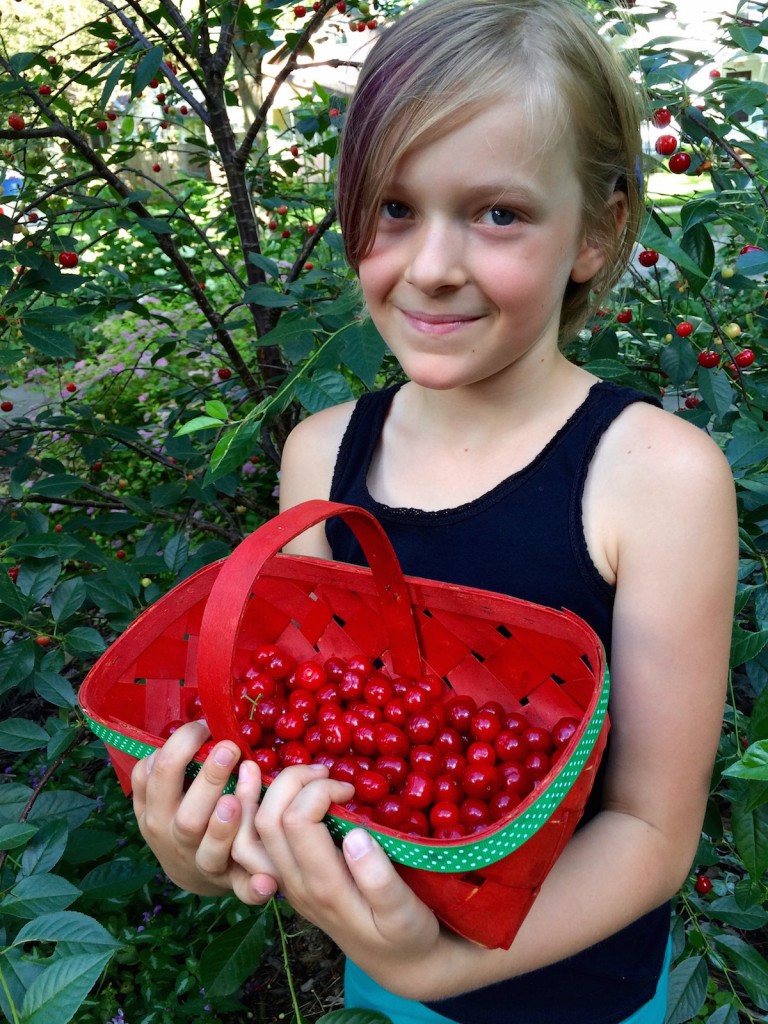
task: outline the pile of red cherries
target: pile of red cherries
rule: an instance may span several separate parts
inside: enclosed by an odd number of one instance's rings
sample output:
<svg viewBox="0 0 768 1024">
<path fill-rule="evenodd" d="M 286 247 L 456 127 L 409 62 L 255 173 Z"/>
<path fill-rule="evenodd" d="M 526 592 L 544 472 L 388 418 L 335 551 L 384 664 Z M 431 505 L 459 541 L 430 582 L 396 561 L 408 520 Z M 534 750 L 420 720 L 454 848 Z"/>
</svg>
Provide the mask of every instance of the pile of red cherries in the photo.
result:
<svg viewBox="0 0 768 1024">
<path fill-rule="evenodd" d="M 327 765 L 331 778 L 354 784 L 354 796 L 343 809 L 367 822 L 413 836 L 450 841 L 481 832 L 512 813 L 546 775 L 579 726 L 579 718 L 564 717 L 550 730 L 532 724 L 520 710 L 507 711 L 497 700 L 478 704 L 470 695 L 458 695 L 438 676 L 428 673 L 419 678 L 389 677 L 366 656 L 297 662 L 276 644 L 261 644 L 251 654 L 251 665 L 235 680 L 234 709 L 241 733 L 267 781 L 289 765 L 316 763 Z M 190 718 L 202 716 L 197 694 L 188 710 Z"/>
</svg>

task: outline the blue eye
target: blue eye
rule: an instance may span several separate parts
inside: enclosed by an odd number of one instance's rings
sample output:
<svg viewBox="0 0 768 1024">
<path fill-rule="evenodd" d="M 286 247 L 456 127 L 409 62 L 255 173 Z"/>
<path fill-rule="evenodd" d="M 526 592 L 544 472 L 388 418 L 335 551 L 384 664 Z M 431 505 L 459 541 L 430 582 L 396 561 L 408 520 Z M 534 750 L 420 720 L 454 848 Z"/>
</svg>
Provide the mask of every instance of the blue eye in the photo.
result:
<svg viewBox="0 0 768 1024">
<path fill-rule="evenodd" d="M 381 209 L 382 216 L 392 219 L 404 219 L 410 215 L 410 210 L 405 204 L 394 201 L 383 203 Z"/>
<path fill-rule="evenodd" d="M 512 225 L 518 219 L 516 214 L 512 211 L 504 208 L 493 208 L 488 211 L 486 215 L 490 220 L 493 225 L 502 227 Z"/>
</svg>

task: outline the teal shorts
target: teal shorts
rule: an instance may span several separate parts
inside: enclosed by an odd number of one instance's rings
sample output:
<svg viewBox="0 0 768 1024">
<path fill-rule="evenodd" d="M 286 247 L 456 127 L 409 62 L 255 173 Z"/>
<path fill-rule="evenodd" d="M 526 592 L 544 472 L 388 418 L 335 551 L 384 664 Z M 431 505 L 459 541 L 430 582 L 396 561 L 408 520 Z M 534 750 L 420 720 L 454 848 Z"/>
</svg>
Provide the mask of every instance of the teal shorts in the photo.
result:
<svg viewBox="0 0 768 1024">
<path fill-rule="evenodd" d="M 375 1010 L 389 1017 L 393 1024 L 456 1024 L 449 1019 L 420 1003 L 391 994 L 380 986 L 351 961 L 347 960 L 345 975 L 345 1007 L 350 1008 Z M 666 1016 L 671 956 L 671 940 L 668 944 L 662 971 L 656 991 L 651 1000 L 622 1022 L 622 1024 L 664 1024 Z"/>
</svg>

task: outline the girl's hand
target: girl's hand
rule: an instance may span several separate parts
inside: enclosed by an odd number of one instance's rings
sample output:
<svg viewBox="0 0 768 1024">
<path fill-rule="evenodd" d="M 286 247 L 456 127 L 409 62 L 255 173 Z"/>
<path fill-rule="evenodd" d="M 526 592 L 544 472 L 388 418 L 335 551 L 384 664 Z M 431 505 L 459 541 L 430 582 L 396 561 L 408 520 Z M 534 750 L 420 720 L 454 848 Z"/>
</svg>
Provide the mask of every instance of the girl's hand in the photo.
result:
<svg viewBox="0 0 768 1024">
<path fill-rule="evenodd" d="M 261 780 L 258 766 L 250 761 L 241 763 L 235 793 L 223 796 L 223 790 L 240 753 L 236 745 L 228 741 L 220 742 L 211 750 L 200 771 L 185 793 L 185 768 L 210 733 L 204 723 L 194 722 L 184 726 L 172 735 L 163 747 L 137 764 L 132 774 L 134 808 L 141 833 L 170 879 L 181 888 L 202 895 L 220 895 L 232 891 L 246 904 L 264 904 L 277 890 L 276 876 L 272 863 L 260 842 L 254 823 L 261 793 Z M 232 847 L 236 841 L 242 849 L 248 849 L 250 870 L 246 871 L 232 859 Z"/>
<path fill-rule="evenodd" d="M 353 786 L 329 779 L 324 766 L 297 766 L 284 769 L 270 786 L 256 815 L 256 827 L 268 855 L 279 871 L 281 892 L 296 910 L 327 933 L 350 957 L 380 980 L 395 977 L 400 969 L 411 968 L 419 959 L 429 955 L 437 943 L 440 932 L 438 921 L 396 872 L 384 851 L 364 829 L 355 829 L 346 836 L 339 851 L 322 819 L 333 802 L 342 803 L 352 796 Z"/>
</svg>

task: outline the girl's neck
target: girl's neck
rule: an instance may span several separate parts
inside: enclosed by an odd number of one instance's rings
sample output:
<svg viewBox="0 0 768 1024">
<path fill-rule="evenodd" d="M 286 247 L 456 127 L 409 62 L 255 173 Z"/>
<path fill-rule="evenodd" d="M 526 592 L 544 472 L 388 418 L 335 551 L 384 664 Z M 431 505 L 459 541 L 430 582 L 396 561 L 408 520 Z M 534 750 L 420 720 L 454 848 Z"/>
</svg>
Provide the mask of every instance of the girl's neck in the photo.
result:
<svg viewBox="0 0 768 1024">
<path fill-rule="evenodd" d="M 493 378 L 459 388 L 442 391 L 425 388 L 411 382 L 404 386 L 400 403 L 410 427 L 437 443 L 464 443 L 474 447 L 512 435 L 522 430 L 530 431 L 537 423 L 565 419 L 581 404 L 596 378 L 571 363 L 558 353 L 545 372 L 538 372 L 535 366 L 529 374 Z"/>
</svg>

